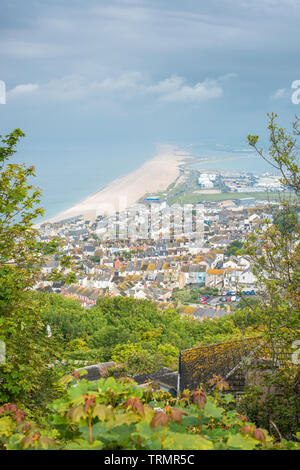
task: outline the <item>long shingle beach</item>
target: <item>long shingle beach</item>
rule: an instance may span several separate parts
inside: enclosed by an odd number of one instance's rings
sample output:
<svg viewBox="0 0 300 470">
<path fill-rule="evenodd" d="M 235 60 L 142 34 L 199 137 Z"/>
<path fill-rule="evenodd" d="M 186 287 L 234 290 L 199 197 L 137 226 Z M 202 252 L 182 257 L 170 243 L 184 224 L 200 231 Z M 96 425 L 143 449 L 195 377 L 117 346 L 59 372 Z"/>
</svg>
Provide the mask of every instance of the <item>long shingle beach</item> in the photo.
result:
<svg viewBox="0 0 300 470">
<path fill-rule="evenodd" d="M 159 192 L 164 190 L 180 175 L 180 166 L 187 158 L 192 156 L 187 152 L 181 151 L 177 147 L 169 145 L 160 145 L 156 154 L 152 159 L 146 162 L 136 170 L 114 181 L 88 198 L 48 220 L 51 223 L 80 215 L 84 215 L 95 216 L 105 214 L 110 215 L 114 213 L 118 210 L 123 210 L 133 205 L 146 194 Z"/>
</svg>

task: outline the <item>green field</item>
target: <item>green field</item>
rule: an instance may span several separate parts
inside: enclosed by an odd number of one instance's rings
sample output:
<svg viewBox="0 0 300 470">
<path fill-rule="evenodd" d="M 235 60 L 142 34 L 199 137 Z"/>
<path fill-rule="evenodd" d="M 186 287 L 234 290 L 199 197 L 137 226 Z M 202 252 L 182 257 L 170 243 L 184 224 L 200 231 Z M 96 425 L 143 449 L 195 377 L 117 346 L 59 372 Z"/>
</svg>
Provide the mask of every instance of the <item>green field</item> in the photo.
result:
<svg viewBox="0 0 300 470">
<path fill-rule="evenodd" d="M 280 193 L 276 192 L 237 192 L 227 193 L 223 192 L 221 193 L 203 194 L 195 193 L 195 191 L 200 189 L 197 182 L 198 178 L 198 171 L 195 171 L 191 181 L 188 185 L 188 191 L 178 194 L 177 193 L 184 190 L 188 180 L 190 171 L 187 167 L 186 179 L 176 186 L 179 176 L 174 182 L 170 184 L 166 190 L 150 194 L 146 194 L 138 201 L 140 202 L 147 197 L 151 196 L 157 196 L 163 200 L 167 199 L 168 205 L 179 204 L 190 204 L 214 201 L 234 200 L 248 198 L 254 198 L 257 200 L 276 201 L 280 202 L 284 199 L 290 199 L 293 195 L 289 192 L 284 192 Z"/>
<path fill-rule="evenodd" d="M 291 196 L 288 192 L 277 194 L 279 193 L 255 192 L 231 193 L 207 194 L 195 194 L 191 192 L 187 192 L 189 193 L 182 194 L 170 199 L 168 202 L 171 205 L 176 203 L 179 204 L 190 204 L 199 202 L 212 201 L 233 200 L 247 198 L 254 198 L 258 200 L 263 200 L 278 201 Z"/>
</svg>

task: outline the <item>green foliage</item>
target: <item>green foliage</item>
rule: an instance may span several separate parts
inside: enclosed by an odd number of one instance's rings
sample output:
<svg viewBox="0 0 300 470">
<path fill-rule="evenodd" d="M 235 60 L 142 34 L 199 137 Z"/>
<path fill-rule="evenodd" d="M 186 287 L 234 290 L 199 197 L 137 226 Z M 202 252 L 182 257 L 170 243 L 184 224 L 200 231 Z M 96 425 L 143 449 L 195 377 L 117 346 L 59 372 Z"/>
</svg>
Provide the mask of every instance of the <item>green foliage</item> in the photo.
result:
<svg viewBox="0 0 300 470">
<path fill-rule="evenodd" d="M 0 136 L 0 279 L 0 339 L 6 343 L 6 364 L 0 364 L 0 403 L 9 400 L 33 401 L 33 397 L 47 396 L 48 387 L 52 373 L 48 371 L 46 366 L 48 358 L 56 355 L 51 352 L 46 332 L 46 327 L 41 318 L 41 303 L 30 291 L 42 277 L 41 268 L 49 256 L 55 254 L 60 246 L 60 240 L 54 239 L 48 243 L 43 242 L 38 238 L 38 233 L 33 224 L 36 218 L 43 214 L 43 209 L 39 207 L 41 196 L 40 189 L 32 185 L 29 179 L 35 176 L 34 167 L 21 164 L 9 163 L 9 159 L 14 155 L 18 142 L 24 135 L 20 128 L 5 137 Z M 60 268 L 61 272 L 57 271 L 52 274 L 52 278 L 61 278 L 64 268 L 69 268 L 69 259 L 62 255 Z M 69 276 L 65 281 L 71 281 L 73 277 Z"/>
<path fill-rule="evenodd" d="M 248 304 L 248 298 L 245 302 L 241 301 L 237 309 L 232 316 L 233 323 L 241 332 L 244 337 L 246 331 L 248 335 L 250 329 L 262 326 L 262 324 L 259 312 L 260 312 L 259 308 L 255 299 L 250 299 Z M 258 313 L 255 309 L 256 306 L 258 309 Z"/>
<path fill-rule="evenodd" d="M 241 412 L 244 413 L 259 426 L 268 429 L 271 434 L 277 439 L 293 439 L 299 429 L 300 408 L 299 385 L 299 369 L 295 366 L 290 369 L 286 368 L 282 370 L 273 371 L 262 375 L 261 379 L 259 384 L 250 384 L 246 387 L 243 395 L 238 407 Z"/>
<path fill-rule="evenodd" d="M 172 299 L 175 302 L 181 301 L 180 302 L 185 305 L 188 305 L 192 303 L 199 303 L 199 298 L 204 295 L 217 295 L 218 293 L 218 289 L 216 288 L 198 287 L 185 287 L 181 289 L 176 288 L 173 290 Z"/>
<path fill-rule="evenodd" d="M 300 307 L 300 263 L 299 224 L 297 220 L 297 208 L 299 204 L 300 184 L 299 149 L 296 138 L 300 135 L 298 118 L 292 125 L 293 129 L 293 135 L 289 135 L 284 129 L 277 126 L 277 114 L 270 114 L 268 127 L 270 144 L 267 157 L 263 150 L 257 147 L 258 136 L 248 136 L 250 146 L 254 147 L 261 157 L 280 173 L 282 185 L 291 190 L 294 195 L 294 201 L 282 200 L 280 211 L 274 216 L 273 225 L 267 219 L 263 225 L 249 235 L 245 244 L 245 249 L 251 260 L 254 274 L 257 278 L 262 293 L 258 307 L 254 306 L 253 311 L 263 327 L 263 331 L 268 340 L 274 347 L 278 341 L 290 344 L 299 337 L 300 321 L 299 311 Z"/>
<path fill-rule="evenodd" d="M 234 241 L 230 243 L 225 252 L 225 255 L 228 257 L 232 255 L 235 255 L 240 254 L 241 250 L 243 247 L 243 242 L 242 242 L 238 240 L 234 240 Z"/>
<path fill-rule="evenodd" d="M 278 370 L 276 348 L 287 348 L 299 338 L 300 322 L 299 312 L 300 308 L 300 254 L 298 212 L 300 187 L 299 147 L 296 139 L 300 135 L 298 118 L 293 124 L 293 136 L 277 125 L 277 114 L 270 114 L 268 127 L 270 144 L 267 157 L 262 149 L 257 148 L 258 136 L 248 136 L 249 143 L 261 157 L 280 173 L 282 186 L 292 191 L 294 197 L 293 201 L 282 198 L 280 208 L 274 215 L 273 224 L 266 220 L 264 225 L 249 235 L 245 244 L 245 249 L 251 260 L 261 293 L 259 301 L 256 305 L 244 305 L 236 317 L 236 323 L 241 330 L 248 326 L 259 326 L 273 353 L 269 372 L 264 374 L 257 383 L 249 384 L 240 406 L 255 422 L 267 428 L 282 441 L 284 437 L 293 438 L 299 426 L 300 405 L 299 396 L 299 369 L 295 372 L 292 367 Z"/>
<path fill-rule="evenodd" d="M 297 212 L 298 214 L 297 207 L 286 204 L 278 211 L 273 220 L 273 224 L 277 227 L 282 234 L 287 234 L 295 232 L 297 229 L 298 221 Z"/>
<path fill-rule="evenodd" d="M 121 297 L 108 297 L 98 300 L 97 306 L 88 310 L 83 309 L 75 300 L 66 299 L 59 295 L 39 293 L 38 297 L 43 299 L 44 310 L 43 321 L 50 325 L 54 340 L 59 342 L 61 348 L 64 352 L 64 358 L 101 362 L 113 359 L 119 362 L 125 361 L 130 371 L 136 373 L 148 371 L 156 365 L 156 369 L 161 365 L 176 369 L 179 350 L 189 348 L 195 345 L 208 344 L 225 340 L 240 335 L 232 320 L 230 315 L 215 321 L 206 320 L 202 322 L 195 320 L 181 317 L 175 309 L 169 310 L 160 310 L 155 302 Z"/>
<path fill-rule="evenodd" d="M 299 119 L 296 119 L 292 124 L 292 135 L 288 134 L 284 128 L 279 127 L 277 121 L 278 115 L 273 113 L 268 114 L 269 122 L 268 126 L 270 143 L 267 157 L 264 151 L 258 147 L 259 136 L 255 135 L 248 135 L 248 141 L 250 146 L 254 148 L 257 152 L 267 163 L 280 172 L 281 176 L 281 183 L 287 188 L 292 190 L 298 197 L 300 193 L 300 180 L 299 157 L 299 149 L 297 141 L 297 137 L 300 135 L 299 124 Z"/>
<path fill-rule="evenodd" d="M 89 259 L 94 263 L 100 263 L 100 259 L 101 259 L 100 255 L 93 255 L 95 256 L 90 256 Z"/>
<path fill-rule="evenodd" d="M 32 423 L 28 423 L 25 416 L 13 405 L 6 405 L 0 409 L 0 446 L 9 450 L 40 450 L 44 449 L 73 450 L 144 450 L 228 450 L 246 450 L 284 448 L 288 445 L 284 442 L 277 445 L 264 429 L 259 429 L 234 409 L 229 410 L 227 405 L 200 391 L 191 393 L 187 391 L 178 399 L 173 399 L 169 394 L 159 391 L 155 393 L 150 384 L 145 388 L 138 388 L 134 382 L 128 379 L 101 379 L 97 382 L 88 382 L 77 375 L 64 377 L 61 382 L 67 386 L 65 397 L 56 400 L 50 406 L 49 425 L 47 429 L 41 428 Z M 298 443 L 288 443 L 290 448 L 299 448 Z"/>
</svg>

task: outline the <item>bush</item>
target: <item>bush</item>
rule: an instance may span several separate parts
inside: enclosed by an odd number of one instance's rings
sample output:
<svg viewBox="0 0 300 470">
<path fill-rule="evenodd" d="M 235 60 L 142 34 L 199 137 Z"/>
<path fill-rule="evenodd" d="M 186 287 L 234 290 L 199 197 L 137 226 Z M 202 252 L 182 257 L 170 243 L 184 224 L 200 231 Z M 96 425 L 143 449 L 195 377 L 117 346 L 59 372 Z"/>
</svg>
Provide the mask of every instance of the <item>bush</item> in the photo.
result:
<svg viewBox="0 0 300 470">
<path fill-rule="evenodd" d="M 67 384 L 66 395 L 62 398 L 53 402 L 50 406 L 51 413 L 49 417 L 50 425 L 46 428 L 39 428 L 36 424 L 26 421 L 26 415 L 14 405 L 8 404 L 0 408 L 0 447 L 9 450 L 63 449 L 70 450 L 99 450 L 103 449 L 134 450 L 161 450 L 239 450 L 299 448 L 297 443 L 282 441 L 279 445 L 275 443 L 265 430 L 259 429 L 235 410 L 229 410 L 214 397 L 206 396 L 203 391 L 198 390 L 192 393 L 185 391 L 179 399 L 174 399 L 167 393 L 153 391 L 150 384 L 144 388 L 139 388 L 132 380 L 125 378 L 116 380 L 112 377 L 94 382 L 81 381 L 78 372 L 73 375 L 67 376 L 60 382 Z M 233 398 L 227 395 L 223 402 L 231 402 Z"/>
<path fill-rule="evenodd" d="M 282 437 L 289 439 L 293 439 L 299 429 L 300 419 L 300 400 L 297 382 L 299 375 L 298 369 L 292 369 L 279 370 L 277 373 L 267 374 L 263 377 L 260 384 L 252 385 L 245 388 L 245 392 L 239 405 L 239 409 L 258 425 L 268 429 L 271 434 L 278 439 Z"/>
</svg>

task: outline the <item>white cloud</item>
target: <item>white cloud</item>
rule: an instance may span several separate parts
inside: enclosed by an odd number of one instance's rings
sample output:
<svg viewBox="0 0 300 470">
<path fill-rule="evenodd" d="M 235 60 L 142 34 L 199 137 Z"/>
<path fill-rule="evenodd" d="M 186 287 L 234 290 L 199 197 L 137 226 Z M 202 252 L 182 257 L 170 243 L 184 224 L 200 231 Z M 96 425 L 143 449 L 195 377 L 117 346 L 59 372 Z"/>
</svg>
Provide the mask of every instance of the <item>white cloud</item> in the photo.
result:
<svg viewBox="0 0 300 470">
<path fill-rule="evenodd" d="M 275 93 L 272 96 L 271 94 L 271 99 L 277 100 L 283 98 L 287 95 L 288 91 L 286 88 L 279 88 L 281 89 L 277 89 Z"/>
<path fill-rule="evenodd" d="M 7 96 L 12 97 L 16 96 L 16 97 L 33 93 L 34 92 L 39 88 L 38 84 L 34 84 L 30 83 L 28 84 L 24 84 L 18 85 L 11 90 L 7 93 Z"/>
<path fill-rule="evenodd" d="M 286 93 L 286 88 L 279 88 L 279 89 L 275 91 L 275 92 L 272 96 L 273 99 L 276 100 L 280 98 L 283 98 Z"/>
<path fill-rule="evenodd" d="M 0 53 L 9 57 L 15 57 L 19 59 L 23 59 L 27 60 L 34 59 L 44 59 L 50 57 L 57 57 L 71 51 L 70 47 L 63 44 L 59 44 L 43 43 L 39 41 L 10 40 L 2 41 L 0 48 Z"/>
<path fill-rule="evenodd" d="M 161 81 L 156 84 L 145 86 L 144 88 L 147 93 L 164 94 L 174 92 L 178 90 L 183 85 L 185 80 L 181 77 L 177 76 L 172 76 L 170 77 L 165 79 Z"/>
<path fill-rule="evenodd" d="M 118 76 L 105 78 L 98 80 L 89 80 L 79 75 L 73 75 L 64 77 L 60 79 L 55 79 L 43 84 L 20 84 L 8 92 L 8 97 L 16 99 L 28 96 L 37 98 L 42 101 L 60 102 L 84 100 L 89 98 L 106 97 L 115 97 L 119 99 L 132 99 L 140 97 L 147 97 L 151 96 L 161 102 L 199 102 L 220 97 L 223 93 L 223 89 L 220 84 L 223 80 L 236 76 L 235 74 L 229 74 L 216 79 L 207 79 L 194 85 L 188 84 L 185 78 L 174 75 L 164 79 L 156 83 L 149 83 L 141 73 L 134 71 L 121 74 Z"/>
<path fill-rule="evenodd" d="M 218 85 L 216 80 L 204 80 L 206 81 L 197 83 L 193 86 L 185 85 L 180 86 L 177 90 L 165 94 L 160 98 L 164 101 L 173 102 L 199 102 L 215 98 L 222 96 L 223 92 L 222 88 Z"/>
</svg>

